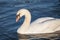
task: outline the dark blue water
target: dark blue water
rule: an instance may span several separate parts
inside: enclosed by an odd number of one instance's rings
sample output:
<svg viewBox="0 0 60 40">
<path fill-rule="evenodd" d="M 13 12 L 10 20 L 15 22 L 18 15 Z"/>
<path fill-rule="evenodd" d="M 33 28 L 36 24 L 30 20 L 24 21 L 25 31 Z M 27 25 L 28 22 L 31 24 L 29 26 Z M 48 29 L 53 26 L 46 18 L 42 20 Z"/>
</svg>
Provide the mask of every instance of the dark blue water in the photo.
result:
<svg viewBox="0 0 60 40">
<path fill-rule="evenodd" d="M 30 10 L 32 17 L 32 22 L 38 18 L 43 17 L 49 17 L 60 18 L 60 5 L 59 0 L 0 0 L 0 40 L 18 40 L 17 34 L 16 30 L 17 32 L 17 30 L 24 20 L 23 17 L 17 24 L 15 20 L 16 20 L 16 14 L 19 9 L 25 8 L 29 10 Z"/>
</svg>

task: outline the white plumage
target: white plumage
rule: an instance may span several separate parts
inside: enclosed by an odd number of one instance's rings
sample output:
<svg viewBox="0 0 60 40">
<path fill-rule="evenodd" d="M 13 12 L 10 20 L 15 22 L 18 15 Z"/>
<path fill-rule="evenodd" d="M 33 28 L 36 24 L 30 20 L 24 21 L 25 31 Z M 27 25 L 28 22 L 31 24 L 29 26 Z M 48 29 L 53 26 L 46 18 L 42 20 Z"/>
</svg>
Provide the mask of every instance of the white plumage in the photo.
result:
<svg viewBox="0 0 60 40">
<path fill-rule="evenodd" d="M 17 12 L 17 16 L 16 23 L 24 14 L 25 18 L 25 19 L 22 25 L 20 25 L 22 26 L 18 28 L 17 33 L 22 34 L 34 34 L 47 33 L 53 33 L 51 32 L 59 31 L 60 29 L 60 19 L 56 19 L 51 17 L 47 17 L 39 18 L 38 19 L 34 21 L 30 24 L 31 19 L 31 15 L 29 11 L 26 9 L 22 9 Z"/>
</svg>

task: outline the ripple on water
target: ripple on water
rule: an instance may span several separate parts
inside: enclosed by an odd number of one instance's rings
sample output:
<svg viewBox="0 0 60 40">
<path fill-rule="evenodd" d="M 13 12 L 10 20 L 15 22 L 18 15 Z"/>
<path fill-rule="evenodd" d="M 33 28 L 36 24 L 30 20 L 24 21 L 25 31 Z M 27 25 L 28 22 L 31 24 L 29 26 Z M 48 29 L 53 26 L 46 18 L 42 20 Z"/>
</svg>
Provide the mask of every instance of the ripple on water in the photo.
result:
<svg viewBox="0 0 60 40">
<path fill-rule="evenodd" d="M 17 24 L 15 20 L 16 20 L 16 14 L 19 9 L 21 9 L 21 8 L 26 8 L 26 9 L 29 9 L 31 13 L 32 16 L 32 21 L 40 17 L 48 17 L 48 16 L 51 16 L 52 17 L 53 16 L 54 17 L 54 16 L 58 18 L 59 17 L 60 18 L 60 16 L 57 15 L 57 13 L 59 10 L 58 10 L 60 7 L 58 7 L 58 0 L 54 0 L 52 1 L 52 0 L 29 0 L 27 1 L 27 0 L 0 0 L 0 40 L 18 40 L 16 31 L 17 31 L 18 28 L 19 28 L 19 26 L 22 24 L 23 21 L 25 20 L 23 18 Z M 36 39 L 36 40 L 40 40 L 40 39 L 37 39 L 36 38 L 31 40 L 35 40 Z M 41 40 L 44 40 L 44 39 L 41 39 Z M 55 10 L 55 8 L 57 9 Z M 45 39 L 45 40 L 47 40 Z M 57 7 L 58 7 L 58 8 Z M 57 10 L 57 11 L 56 11 Z M 54 11 L 55 11 L 55 12 Z M 60 13 L 60 12 L 59 12 Z M 56 15 L 57 15 L 57 16 Z"/>
</svg>

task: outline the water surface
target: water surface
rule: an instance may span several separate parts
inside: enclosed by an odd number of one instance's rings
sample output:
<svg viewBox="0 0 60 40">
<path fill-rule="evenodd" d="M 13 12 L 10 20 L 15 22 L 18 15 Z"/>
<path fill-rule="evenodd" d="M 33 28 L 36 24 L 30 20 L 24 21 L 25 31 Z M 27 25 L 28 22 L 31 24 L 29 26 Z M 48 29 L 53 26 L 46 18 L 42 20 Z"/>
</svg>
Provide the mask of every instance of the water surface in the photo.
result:
<svg viewBox="0 0 60 40">
<path fill-rule="evenodd" d="M 17 24 L 15 20 L 16 20 L 16 14 L 19 9 L 25 8 L 29 10 L 30 10 L 32 17 L 32 21 L 30 22 L 32 22 L 38 18 L 45 17 L 49 17 L 60 18 L 60 5 L 59 0 L 0 0 L 0 40 L 18 40 L 17 34 L 16 30 L 17 32 L 17 30 L 24 20 L 24 18 L 22 18 Z M 42 39 L 41 38 L 41 40 L 42 40 Z"/>
</svg>

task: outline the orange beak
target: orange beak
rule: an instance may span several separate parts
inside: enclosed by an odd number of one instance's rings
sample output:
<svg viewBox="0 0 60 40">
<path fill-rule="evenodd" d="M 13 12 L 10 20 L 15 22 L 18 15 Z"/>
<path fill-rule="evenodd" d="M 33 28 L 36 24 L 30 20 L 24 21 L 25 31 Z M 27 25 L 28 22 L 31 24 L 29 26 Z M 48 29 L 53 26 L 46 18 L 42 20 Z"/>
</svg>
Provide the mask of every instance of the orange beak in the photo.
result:
<svg viewBox="0 0 60 40">
<path fill-rule="evenodd" d="M 21 17 L 17 15 L 16 18 L 16 22 L 18 22 L 20 18 Z"/>
</svg>

